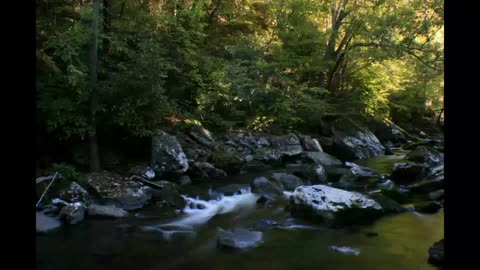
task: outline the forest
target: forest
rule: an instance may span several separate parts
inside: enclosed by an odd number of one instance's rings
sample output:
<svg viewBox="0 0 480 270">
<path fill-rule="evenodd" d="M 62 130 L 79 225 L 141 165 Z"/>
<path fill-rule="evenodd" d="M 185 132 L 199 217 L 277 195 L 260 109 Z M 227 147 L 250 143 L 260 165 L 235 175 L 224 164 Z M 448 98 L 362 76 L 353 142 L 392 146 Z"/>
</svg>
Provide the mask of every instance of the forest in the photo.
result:
<svg viewBox="0 0 480 270">
<path fill-rule="evenodd" d="M 54 139 L 70 143 L 88 140 L 108 141 L 114 133 L 131 138 L 144 138 L 152 135 L 155 128 L 176 123 L 189 124 L 196 123 L 218 132 L 241 129 L 270 132 L 284 132 L 294 130 L 309 132 L 317 130 L 321 118 L 358 117 L 390 120 L 405 128 L 423 118 L 438 116 L 443 107 L 443 1 L 433 0 L 324 1 L 302 0 L 242 1 L 238 0 L 198 1 L 167 0 L 161 1 L 106 1 L 37 1 L 37 123 Z"/>
<path fill-rule="evenodd" d="M 36 0 L 36 7 L 36 246 L 37 269 L 105 270 L 160 269 L 164 270 L 187 269 L 211 270 L 278 269 L 371 270 L 444 269 L 444 1 L 437 0 Z"/>
</svg>

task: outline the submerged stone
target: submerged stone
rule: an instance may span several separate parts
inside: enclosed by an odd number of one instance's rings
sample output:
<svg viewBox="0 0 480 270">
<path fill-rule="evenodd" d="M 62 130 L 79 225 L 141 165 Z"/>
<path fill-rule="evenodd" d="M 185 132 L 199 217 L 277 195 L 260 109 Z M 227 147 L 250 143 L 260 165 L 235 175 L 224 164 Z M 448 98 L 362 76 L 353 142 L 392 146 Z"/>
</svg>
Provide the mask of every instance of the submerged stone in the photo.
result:
<svg viewBox="0 0 480 270">
<path fill-rule="evenodd" d="M 246 229 L 242 229 L 238 228 L 231 230 L 224 230 L 220 228 L 217 228 L 217 244 L 219 248 L 241 249 L 252 248 L 258 246 L 263 243 L 263 233 L 259 231 L 250 231 Z"/>
</svg>

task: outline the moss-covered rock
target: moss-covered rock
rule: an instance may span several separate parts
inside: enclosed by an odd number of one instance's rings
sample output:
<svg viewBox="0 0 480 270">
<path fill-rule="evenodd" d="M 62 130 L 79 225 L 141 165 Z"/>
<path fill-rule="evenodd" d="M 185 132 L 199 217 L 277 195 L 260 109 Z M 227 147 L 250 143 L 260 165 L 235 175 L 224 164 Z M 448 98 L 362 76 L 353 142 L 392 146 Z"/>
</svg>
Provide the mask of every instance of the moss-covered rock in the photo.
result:
<svg viewBox="0 0 480 270">
<path fill-rule="evenodd" d="M 211 163 L 216 167 L 226 171 L 228 173 L 230 173 L 239 172 L 241 167 L 244 163 L 244 161 L 238 154 L 226 152 L 217 151 L 212 154 Z"/>
</svg>

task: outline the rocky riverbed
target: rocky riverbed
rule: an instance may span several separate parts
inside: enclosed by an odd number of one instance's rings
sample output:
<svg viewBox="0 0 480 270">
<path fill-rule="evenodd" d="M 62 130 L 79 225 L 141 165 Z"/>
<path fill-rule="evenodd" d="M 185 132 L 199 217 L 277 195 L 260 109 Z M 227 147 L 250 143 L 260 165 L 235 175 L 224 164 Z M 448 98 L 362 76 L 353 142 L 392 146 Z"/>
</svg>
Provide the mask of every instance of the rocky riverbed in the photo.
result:
<svg viewBox="0 0 480 270">
<path fill-rule="evenodd" d="M 59 179 L 37 209 L 37 265 L 39 269 L 176 269 L 180 268 L 222 269 L 222 263 L 230 268 L 315 269 L 320 265 L 327 269 L 432 269 L 443 264 L 443 222 L 444 177 L 443 172 L 443 140 L 438 138 L 416 137 L 393 125 L 386 125 L 375 134 L 368 129 L 347 121 L 331 123 L 321 135 L 291 133 L 276 135 L 235 131 L 218 137 L 200 126 L 180 131 L 157 131 L 152 139 L 152 158 L 150 162 L 130 168 L 126 174 L 104 171 L 91 174 L 84 179 Z"/>
</svg>

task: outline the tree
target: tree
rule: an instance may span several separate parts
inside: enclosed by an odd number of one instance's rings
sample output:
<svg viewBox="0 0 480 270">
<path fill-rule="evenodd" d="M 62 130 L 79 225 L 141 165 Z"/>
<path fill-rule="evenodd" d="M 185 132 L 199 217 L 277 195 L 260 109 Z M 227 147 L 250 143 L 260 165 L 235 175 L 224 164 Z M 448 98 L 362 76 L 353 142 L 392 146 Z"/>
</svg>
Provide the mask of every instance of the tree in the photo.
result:
<svg viewBox="0 0 480 270">
<path fill-rule="evenodd" d="M 98 146 L 97 135 L 97 122 L 96 118 L 98 103 L 99 95 L 99 91 L 97 83 L 98 55 L 98 37 L 99 25 L 99 11 L 100 7 L 99 0 L 93 0 L 93 16 L 91 26 L 92 34 L 92 38 L 91 42 L 89 63 L 90 77 L 90 113 L 89 124 L 90 130 L 89 134 L 90 154 L 90 171 L 98 171 L 100 168 L 100 163 Z"/>
</svg>

